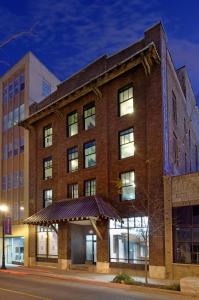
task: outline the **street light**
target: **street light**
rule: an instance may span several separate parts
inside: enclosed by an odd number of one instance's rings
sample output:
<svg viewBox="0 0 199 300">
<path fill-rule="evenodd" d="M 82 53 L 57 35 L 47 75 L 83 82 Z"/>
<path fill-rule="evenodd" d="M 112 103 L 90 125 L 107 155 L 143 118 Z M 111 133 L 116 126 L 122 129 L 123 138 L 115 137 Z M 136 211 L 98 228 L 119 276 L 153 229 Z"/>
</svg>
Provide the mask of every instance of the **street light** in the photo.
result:
<svg viewBox="0 0 199 300">
<path fill-rule="evenodd" d="M 1 269 L 5 269 L 4 270 L 6 269 L 5 262 L 5 223 L 4 225 L 5 221 L 5 215 L 8 210 L 8 206 L 6 205 L 0 205 L 0 211 L 2 214 L 2 264 Z"/>
</svg>

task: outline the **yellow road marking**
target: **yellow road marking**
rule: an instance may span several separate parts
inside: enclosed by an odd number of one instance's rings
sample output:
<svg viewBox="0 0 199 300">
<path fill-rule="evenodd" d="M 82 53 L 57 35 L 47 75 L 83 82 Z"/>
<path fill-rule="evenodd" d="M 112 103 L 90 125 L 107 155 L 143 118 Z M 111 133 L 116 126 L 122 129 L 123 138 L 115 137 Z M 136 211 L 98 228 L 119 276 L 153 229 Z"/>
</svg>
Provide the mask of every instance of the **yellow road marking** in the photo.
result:
<svg viewBox="0 0 199 300">
<path fill-rule="evenodd" d="M 24 292 L 13 290 L 8 289 L 0 288 L 0 290 L 13 293 L 20 294 L 26 296 L 27 296 L 38 299 L 45 300 L 51 300 L 50 298 L 46 298 L 42 297 L 32 294 Z"/>
</svg>

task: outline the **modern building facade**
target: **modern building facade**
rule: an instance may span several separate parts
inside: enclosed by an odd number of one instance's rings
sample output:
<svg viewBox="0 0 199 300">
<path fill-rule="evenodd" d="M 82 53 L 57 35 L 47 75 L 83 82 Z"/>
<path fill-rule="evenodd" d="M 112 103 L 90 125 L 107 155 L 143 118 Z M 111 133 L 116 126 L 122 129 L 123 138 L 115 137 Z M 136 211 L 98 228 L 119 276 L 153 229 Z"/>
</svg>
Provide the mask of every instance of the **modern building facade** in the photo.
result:
<svg viewBox="0 0 199 300">
<path fill-rule="evenodd" d="M 30 239 L 29 264 L 35 265 L 42 261 L 47 264 L 52 263 L 63 269 L 70 268 L 78 264 L 94 265 L 98 272 L 107 272 L 124 268 L 137 272 L 143 269 L 146 252 L 149 262 L 149 276 L 159 278 L 172 277 L 171 264 L 167 264 L 167 232 L 165 209 L 166 198 L 164 177 L 198 171 L 198 134 L 191 116 L 197 113 L 194 95 L 185 68 L 175 70 L 167 45 L 165 33 L 160 23 L 145 31 L 143 39 L 110 57 L 103 56 L 58 86 L 58 89 L 43 101 L 32 106 L 30 117 L 21 123 L 29 132 L 30 141 L 29 154 L 30 158 L 29 209 L 30 217 L 25 221 L 30 227 Z M 149 228 L 149 243 L 144 243 L 143 236 Z"/>
<path fill-rule="evenodd" d="M 9 70 L 0 78 L 0 110 L 1 128 L 0 141 L 1 149 L 0 153 L 1 197 L 1 203 L 8 205 L 9 210 L 8 215 L 12 217 L 12 235 L 6 238 L 6 263 L 16 263 L 20 264 L 27 263 L 28 241 L 28 227 L 21 222 L 29 215 L 29 208 L 28 199 L 29 192 L 28 188 L 29 184 L 28 176 L 29 172 L 28 166 L 29 156 L 29 149 L 28 134 L 20 127 L 16 124 L 29 116 L 29 107 L 34 101 L 39 102 L 55 89 L 59 81 L 32 53 L 27 53 L 24 57 Z M 25 246 L 26 251 L 23 250 Z"/>
</svg>

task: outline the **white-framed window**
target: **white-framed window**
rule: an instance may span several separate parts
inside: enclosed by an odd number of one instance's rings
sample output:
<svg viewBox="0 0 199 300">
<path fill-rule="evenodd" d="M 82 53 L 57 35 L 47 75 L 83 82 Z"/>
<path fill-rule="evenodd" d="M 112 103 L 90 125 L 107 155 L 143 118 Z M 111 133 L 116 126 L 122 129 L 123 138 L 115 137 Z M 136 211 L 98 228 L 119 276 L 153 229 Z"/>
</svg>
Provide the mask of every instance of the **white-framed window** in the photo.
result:
<svg viewBox="0 0 199 300">
<path fill-rule="evenodd" d="M 78 198 L 78 184 L 76 183 L 72 184 L 69 184 L 68 187 L 68 198 Z"/>
<path fill-rule="evenodd" d="M 78 147 L 75 147 L 68 149 L 68 172 L 73 172 L 78 170 Z"/>
<path fill-rule="evenodd" d="M 120 174 L 121 184 L 121 199 L 122 201 L 127 200 L 134 200 L 135 198 L 135 172 L 133 171 L 129 171 Z"/>
<path fill-rule="evenodd" d="M 95 127 L 95 103 L 93 102 L 91 103 L 90 103 L 85 106 L 84 107 L 84 129 L 87 130 L 91 128 Z"/>
<path fill-rule="evenodd" d="M 52 177 L 52 157 L 48 157 L 44 159 L 43 162 L 43 178 L 44 180 L 51 179 Z"/>
<path fill-rule="evenodd" d="M 53 193 L 52 189 L 47 189 L 43 191 L 43 206 L 44 208 L 52 204 L 52 201 Z"/>
<path fill-rule="evenodd" d="M 67 120 L 67 133 L 68 137 L 70 137 L 77 134 L 78 132 L 78 115 L 77 111 L 75 111 L 73 112 L 69 114 L 68 113 Z"/>
<path fill-rule="evenodd" d="M 50 124 L 46 126 L 45 125 L 43 135 L 44 143 L 44 147 L 46 148 L 52 145 L 52 133 L 53 133 L 52 129 L 52 125 Z"/>
<path fill-rule="evenodd" d="M 96 195 L 96 179 L 92 179 L 84 181 L 84 192 L 85 196 L 91 196 Z"/>
<path fill-rule="evenodd" d="M 84 145 L 84 167 L 87 168 L 91 167 L 96 166 L 96 141 L 92 141 L 90 142 L 89 142 L 85 144 Z"/>
<path fill-rule="evenodd" d="M 133 97 L 133 87 L 128 87 L 119 91 L 119 115 L 121 116 L 133 113 L 134 112 Z"/>
<path fill-rule="evenodd" d="M 133 128 L 131 128 L 120 132 L 119 134 L 120 150 L 120 159 L 123 159 L 134 155 L 135 148 L 134 145 L 134 135 Z"/>
</svg>

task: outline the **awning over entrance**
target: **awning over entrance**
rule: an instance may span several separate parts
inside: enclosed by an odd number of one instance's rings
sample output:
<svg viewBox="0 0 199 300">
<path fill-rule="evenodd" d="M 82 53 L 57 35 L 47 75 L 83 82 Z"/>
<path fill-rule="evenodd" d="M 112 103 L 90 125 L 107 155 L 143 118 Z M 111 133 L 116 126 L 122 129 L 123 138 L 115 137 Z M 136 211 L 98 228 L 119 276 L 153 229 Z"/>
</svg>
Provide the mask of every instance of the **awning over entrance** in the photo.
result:
<svg viewBox="0 0 199 300">
<path fill-rule="evenodd" d="M 46 226 L 64 221 L 86 220 L 99 218 L 112 219 L 116 219 L 121 220 L 121 219 L 113 207 L 108 203 L 104 201 L 101 197 L 97 196 L 92 196 L 88 197 L 81 197 L 76 199 L 64 200 L 55 202 L 49 206 L 45 208 L 34 214 L 25 220 L 24 223 L 28 224 Z"/>
</svg>

